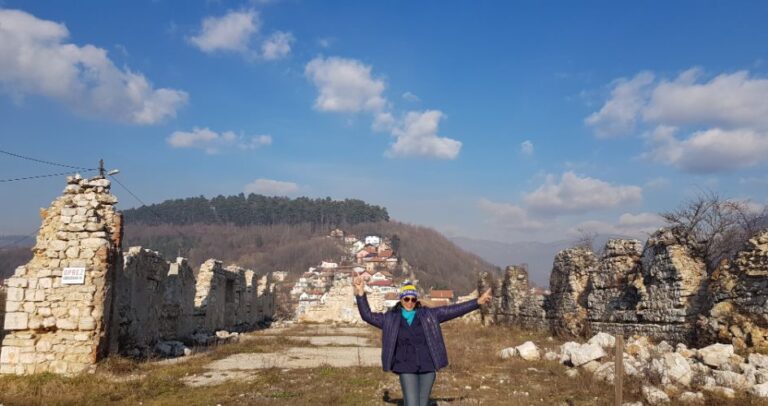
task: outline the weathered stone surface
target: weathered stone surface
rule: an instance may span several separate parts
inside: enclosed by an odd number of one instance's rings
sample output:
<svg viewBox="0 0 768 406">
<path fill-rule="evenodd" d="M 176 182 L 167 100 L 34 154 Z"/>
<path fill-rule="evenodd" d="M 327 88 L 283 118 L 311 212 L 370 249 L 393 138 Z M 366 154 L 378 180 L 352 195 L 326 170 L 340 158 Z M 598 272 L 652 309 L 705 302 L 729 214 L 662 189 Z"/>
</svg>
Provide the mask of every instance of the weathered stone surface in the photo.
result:
<svg viewBox="0 0 768 406">
<path fill-rule="evenodd" d="M 588 342 L 590 344 L 594 344 L 599 346 L 605 349 L 614 348 L 616 339 L 611 335 L 606 333 L 600 332 L 591 338 Z"/>
<path fill-rule="evenodd" d="M 650 405 L 657 405 L 669 403 L 670 399 L 668 395 L 662 390 L 652 386 L 644 385 L 642 388 L 642 392 L 644 400 Z"/>
<path fill-rule="evenodd" d="M 541 357 L 540 352 L 536 345 L 532 341 L 528 341 L 523 344 L 515 347 L 515 354 L 519 356 L 525 360 L 530 361 L 539 360 Z"/>
<path fill-rule="evenodd" d="M 698 355 L 702 362 L 712 367 L 719 367 L 728 362 L 730 357 L 734 355 L 734 346 L 717 343 L 698 350 Z"/>
<path fill-rule="evenodd" d="M 768 383 L 761 383 L 763 384 L 758 384 L 753 386 L 749 389 L 749 393 L 754 396 L 762 398 L 767 398 L 768 396 Z"/>
<path fill-rule="evenodd" d="M 579 336 L 585 333 L 587 326 L 587 303 L 589 274 L 593 271 L 597 264 L 597 259 L 591 251 L 583 248 L 572 248 L 559 252 L 555 258 L 550 279 L 550 286 L 551 294 L 547 316 L 552 320 L 552 328 L 558 334 L 568 336 Z"/>
<path fill-rule="evenodd" d="M 607 355 L 604 350 L 600 346 L 593 344 L 586 344 L 570 343 L 570 342 L 561 346 L 561 362 L 570 362 L 572 365 L 577 367 L 591 361 L 601 359 Z"/>
</svg>

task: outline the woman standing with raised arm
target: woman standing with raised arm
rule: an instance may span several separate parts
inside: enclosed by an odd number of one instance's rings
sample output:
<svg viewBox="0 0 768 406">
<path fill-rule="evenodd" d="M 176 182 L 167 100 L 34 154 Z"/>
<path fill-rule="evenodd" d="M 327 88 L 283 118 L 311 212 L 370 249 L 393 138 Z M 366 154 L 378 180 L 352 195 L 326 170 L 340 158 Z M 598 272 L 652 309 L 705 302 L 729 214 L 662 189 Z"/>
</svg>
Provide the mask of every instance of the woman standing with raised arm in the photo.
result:
<svg viewBox="0 0 768 406">
<path fill-rule="evenodd" d="M 417 289 L 411 282 L 405 282 L 400 289 L 400 302 L 385 313 L 371 312 L 364 289 L 364 280 L 357 276 L 353 281 L 358 309 L 363 320 L 382 330 L 382 366 L 385 371 L 391 371 L 399 375 L 405 406 L 427 406 L 437 370 L 448 365 L 447 353 L 440 326 L 441 323 L 463 315 L 477 309 L 491 300 L 491 290 L 489 289 L 476 299 L 452 305 L 433 308 L 424 307 L 419 303 Z"/>
</svg>

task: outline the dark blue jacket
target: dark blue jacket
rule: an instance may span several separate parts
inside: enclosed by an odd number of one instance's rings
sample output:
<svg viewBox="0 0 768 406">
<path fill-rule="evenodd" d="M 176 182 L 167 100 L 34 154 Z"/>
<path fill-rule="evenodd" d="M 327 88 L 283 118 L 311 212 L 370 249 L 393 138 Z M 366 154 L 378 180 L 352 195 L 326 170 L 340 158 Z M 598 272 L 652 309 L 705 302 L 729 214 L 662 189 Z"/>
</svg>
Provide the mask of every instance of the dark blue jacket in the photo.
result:
<svg viewBox="0 0 768 406">
<path fill-rule="evenodd" d="M 420 307 L 418 315 L 421 319 L 422 326 L 430 353 L 434 362 L 435 369 L 437 370 L 448 365 L 447 353 L 440 325 L 441 323 L 463 315 L 479 308 L 476 298 L 469 301 L 452 305 L 433 308 Z M 368 303 L 366 295 L 356 297 L 358 309 L 363 320 L 376 327 L 382 329 L 382 366 L 384 371 L 390 371 L 393 363 L 396 343 L 402 315 L 398 312 L 388 312 L 384 313 L 372 312 Z"/>
<path fill-rule="evenodd" d="M 411 325 L 409 325 L 404 317 L 400 317 L 400 324 L 394 354 L 394 360 L 391 370 L 396 373 L 414 373 L 435 372 L 434 362 L 427 346 L 424 330 L 421 323 L 420 310 L 416 312 Z"/>
</svg>

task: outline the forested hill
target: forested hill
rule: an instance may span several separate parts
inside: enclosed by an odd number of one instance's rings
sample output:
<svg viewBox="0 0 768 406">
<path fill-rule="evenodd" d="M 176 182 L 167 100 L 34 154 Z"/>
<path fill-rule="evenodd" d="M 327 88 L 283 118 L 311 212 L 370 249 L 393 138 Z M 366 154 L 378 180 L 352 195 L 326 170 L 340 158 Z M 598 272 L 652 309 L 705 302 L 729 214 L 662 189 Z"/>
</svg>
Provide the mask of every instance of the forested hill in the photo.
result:
<svg viewBox="0 0 768 406">
<path fill-rule="evenodd" d="M 124 217 L 126 223 L 150 225 L 168 224 L 177 225 L 202 224 L 232 224 L 237 226 L 291 224 L 311 224 L 317 226 L 346 226 L 366 222 L 389 221 L 389 216 L 386 208 L 370 204 L 356 199 L 334 200 L 330 198 L 322 199 L 275 197 L 252 194 L 247 195 L 241 194 L 233 196 L 218 196 L 209 200 L 203 196 L 191 198 L 168 200 L 162 203 L 125 210 Z"/>
</svg>

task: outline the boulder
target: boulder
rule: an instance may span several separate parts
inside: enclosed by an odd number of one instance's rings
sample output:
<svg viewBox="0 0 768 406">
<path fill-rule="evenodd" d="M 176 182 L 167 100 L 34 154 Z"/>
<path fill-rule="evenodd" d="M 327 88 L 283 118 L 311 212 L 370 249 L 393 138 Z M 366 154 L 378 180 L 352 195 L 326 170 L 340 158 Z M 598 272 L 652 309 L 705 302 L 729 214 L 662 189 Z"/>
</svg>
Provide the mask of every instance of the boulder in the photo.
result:
<svg viewBox="0 0 768 406">
<path fill-rule="evenodd" d="M 510 359 L 514 357 L 515 355 L 515 348 L 513 347 L 509 347 L 501 350 L 498 354 L 498 356 L 502 359 Z"/>
<path fill-rule="evenodd" d="M 749 364 L 753 365 L 759 369 L 768 369 L 768 356 L 762 354 L 756 353 L 751 353 L 748 357 Z"/>
<path fill-rule="evenodd" d="M 683 356 L 675 352 L 664 354 L 660 359 L 654 359 L 651 364 L 651 371 L 659 378 L 661 383 L 665 385 L 671 384 L 675 385 L 690 386 L 693 376 L 693 372 L 689 363 Z"/>
<path fill-rule="evenodd" d="M 541 359 L 540 351 L 533 342 L 529 341 L 514 348 L 515 350 L 515 354 L 527 361 L 532 361 Z"/>
<path fill-rule="evenodd" d="M 615 341 L 616 341 L 615 337 L 609 334 L 603 332 L 599 332 L 590 339 L 589 339 L 588 343 L 597 345 L 605 349 L 609 348 L 613 348 L 615 345 Z"/>
<path fill-rule="evenodd" d="M 733 345 L 716 343 L 698 350 L 698 356 L 702 362 L 709 366 L 717 368 L 728 362 L 731 356 L 734 355 L 734 349 Z"/>
<path fill-rule="evenodd" d="M 713 371 L 713 375 L 717 384 L 717 385 L 736 390 L 746 390 L 749 386 L 747 378 L 743 375 L 732 371 L 724 371 L 716 370 L 718 371 Z"/>
<path fill-rule="evenodd" d="M 679 402 L 690 404 L 704 404 L 705 400 L 703 393 L 699 392 L 694 392 L 686 391 L 681 394 L 678 398 Z"/>
<path fill-rule="evenodd" d="M 663 391 L 653 386 L 643 385 L 642 390 L 643 397 L 649 405 L 658 405 L 667 403 L 671 402 L 669 396 Z"/>
<path fill-rule="evenodd" d="M 561 362 L 569 362 L 574 366 L 578 367 L 590 361 L 601 359 L 607 355 L 603 348 L 595 344 L 581 344 L 570 342 L 561 346 Z"/>
<path fill-rule="evenodd" d="M 754 385 L 749 389 L 749 393 L 754 396 L 762 398 L 768 398 L 768 383 L 764 383 L 760 384 Z"/>
</svg>

